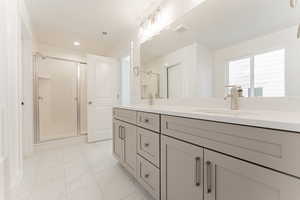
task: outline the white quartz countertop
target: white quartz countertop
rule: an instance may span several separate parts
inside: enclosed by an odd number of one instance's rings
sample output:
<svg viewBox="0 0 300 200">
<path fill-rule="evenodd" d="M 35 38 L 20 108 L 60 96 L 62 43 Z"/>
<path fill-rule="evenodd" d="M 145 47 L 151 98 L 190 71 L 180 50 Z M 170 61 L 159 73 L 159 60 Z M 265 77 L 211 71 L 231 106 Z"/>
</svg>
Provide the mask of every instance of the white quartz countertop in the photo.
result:
<svg viewBox="0 0 300 200">
<path fill-rule="evenodd" d="M 179 106 L 155 105 L 150 106 L 144 105 L 131 105 L 129 106 L 115 106 L 115 108 L 119 108 L 140 111 L 154 113 L 169 115 L 174 116 L 191 118 L 196 119 L 209 120 L 219 122 L 229 123 L 243 125 L 274 129 L 296 132 L 300 132 L 300 112 L 287 112 L 264 110 L 246 110 L 232 111 L 228 109 L 222 108 L 216 108 L 212 107 L 208 108 L 201 107 Z"/>
</svg>

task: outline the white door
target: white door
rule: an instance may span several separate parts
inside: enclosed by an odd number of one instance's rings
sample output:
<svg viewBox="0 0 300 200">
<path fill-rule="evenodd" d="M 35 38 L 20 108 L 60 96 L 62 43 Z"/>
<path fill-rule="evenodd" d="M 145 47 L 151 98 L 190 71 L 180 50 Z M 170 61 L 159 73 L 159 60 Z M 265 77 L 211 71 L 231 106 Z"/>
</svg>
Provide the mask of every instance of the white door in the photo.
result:
<svg viewBox="0 0 300 200">
<path fill-rule="evenodd" d="M 163 176 L 161 178 L 161 200 L 202 200 L 203 198 L 203 148 L 199 147 L 164 136 L 162 136 L 161 161 L 161 168 Z"/>
<path fill-rule="evenodd" d="M 183 77 L 182 66 L 181 64 L 179 65 L 173 66 L 168 68 L 167 71 L 168 81 L 167 79 L 168 88 L 167 86 L 168 92 L 168 98 L 182 98 L 183 96 Z"/>
<path fill-rule="evenodd" d="M 87 88 L 88 110 L 88 142 L 91 142 L 103 140 L 112 139 L 112 106 L 119 103 L 119 79 L 120 81 L 119 65 L 118 61 L 112 58 L 98 56 L 92 55 L 88 55 L 87 80 Z"/>
</svg>

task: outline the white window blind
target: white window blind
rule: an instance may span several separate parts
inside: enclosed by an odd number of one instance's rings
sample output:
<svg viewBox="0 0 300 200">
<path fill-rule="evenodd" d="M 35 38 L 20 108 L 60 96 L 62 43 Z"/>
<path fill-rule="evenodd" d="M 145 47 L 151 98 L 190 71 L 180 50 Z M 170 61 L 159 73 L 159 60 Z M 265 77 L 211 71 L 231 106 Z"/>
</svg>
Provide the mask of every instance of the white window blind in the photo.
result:
<svg viewBox="0 0 300 200">
<path fill-rule="evenodd" d="M 281 50 L 275 51 L 255 56 L 254 59 L 254 78 L 255 88 L 261 90 L 261 96 L 270 97 L 280 97 L 285 96 L 285 50 L 283 49 Z"/>
<path fill-rule="evenodd" d="M 251 62 L 250 58 L 245 58 L 247 59 L 242 59 L 234 61 L 229 62 L 229 85 L 237 85 L 242 86 L 243 90 L 243 96 L 247 97 L 248 95 L 248 88 L 250 88 L 250 68 Z"/>
<path fill-rule="evenodd" d="M 245 97 L 250 96 L 278 97 L 285 97 L 285 49 L 281 49 L 261 54 L 252 56 L 243 59 L 231 61 L 229 62 L 228 75 L 228 84 L 233 85 L 238 85 L 242 86 L 243 90 L 243 94 Z"/>
</svg>

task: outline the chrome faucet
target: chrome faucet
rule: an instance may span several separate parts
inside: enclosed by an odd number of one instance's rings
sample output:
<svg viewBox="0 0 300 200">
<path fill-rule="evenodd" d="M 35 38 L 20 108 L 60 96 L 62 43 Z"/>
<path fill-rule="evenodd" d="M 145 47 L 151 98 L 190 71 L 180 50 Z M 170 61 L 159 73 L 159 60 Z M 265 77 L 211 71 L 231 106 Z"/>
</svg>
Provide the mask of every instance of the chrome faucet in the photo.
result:
<svg viewBox="0 0 300 200">
<path fill-rule="evenodd" d="M 154 103 L 154 98 L 152 93 L 149 93 L 148 99 L 148 103 L 149 105 L 153 105 Z"/>
<path fill-rule="evenodd" d="M 235 85 L 229 85 L 224 87 L 231 88 L 230 90 L 230 94 L 229 94 L 226 96 L 225 96 L 224 100 L 227 100 L 227 98 L 231 98 L 231 110 L 239 110 L 240 108 L 240 103 L 239 98 L 242 97 L 243 97 L 243 90 L 241 86 Z"/>
</svg>

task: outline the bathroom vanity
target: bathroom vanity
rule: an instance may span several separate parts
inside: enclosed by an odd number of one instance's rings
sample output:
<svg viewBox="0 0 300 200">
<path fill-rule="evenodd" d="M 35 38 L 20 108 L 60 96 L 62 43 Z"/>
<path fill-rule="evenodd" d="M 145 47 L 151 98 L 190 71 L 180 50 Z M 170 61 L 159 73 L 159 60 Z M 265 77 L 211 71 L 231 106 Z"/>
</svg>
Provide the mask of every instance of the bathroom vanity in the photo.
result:
<svg viewBox="0 0 300 200">
<path fill-rule="evenodd" d="M 132 87 L 134 102 L 153 104 L 153 97 L 158 105 L 148 106 L 120 106 L 114 108 L 114 153 L 119 160 L 156 199 L 167 200 L 300 200 L 300 92 L 299 87 L 300 62 L 299 57 L 300 41 L 296 34 L 300 35 L 299 23 L 300 5 L 294 6 L 294 0 L 289 6 L 289 1 L 264 1 L 254 0 L 241 2 L 236 0 L 224 1 L 211 0 L 205 1 L 168 24 L 169 25 L 151 36 L 153 24 L 147 29 L 148 19 L 153 20 L 157 12 L 150 14 L 141 25 L 141 36 L 145 33 L 146 39 L 142 37 L 136 52 L 137 59 L 132 66 L 133 81 L 140 81 L 140 88 Z M 229 104 L 231 100 L 231 109 L 225 109 Z M 246 28 L 250 23 L 254 27 Z M 157 9 L 163 12 L 163 7 Z"/>
<path fill-rule="evenodd" d="M 151 106 L 129 106 L 127 107 L 115 107 L 113 111 L 114 118 L 113 125 L 113 151 L 115 156 L 120 162 L 156 200 L 197 200 L 201 199 L 210 200 L 298 200 L 300 196 L 300 132 L 299 125 L 290 121 L 263 120 L 255 115 L 251 116 L 249 112 L 244 115 L 238 113 L 232 114 L 222 112 L 203 110 L 197 112 L 193 111 Z"/>
</svg>

